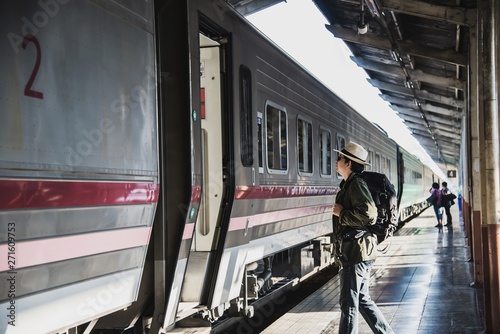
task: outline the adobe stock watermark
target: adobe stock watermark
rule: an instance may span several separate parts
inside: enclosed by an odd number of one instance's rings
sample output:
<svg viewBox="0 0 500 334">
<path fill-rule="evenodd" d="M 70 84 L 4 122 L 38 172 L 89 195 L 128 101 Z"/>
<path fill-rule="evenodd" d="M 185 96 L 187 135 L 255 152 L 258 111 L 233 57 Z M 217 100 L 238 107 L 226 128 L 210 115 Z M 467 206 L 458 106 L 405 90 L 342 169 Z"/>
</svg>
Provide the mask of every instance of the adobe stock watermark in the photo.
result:
<svg viewBox="0 0 500 334">
<path fill-rule="evenodd" d="M 114 299 L 126 292 L 134 283 L 134 278 L 123 273 L 118 273 L 113 275 L 112 274 L 113 280 L 106 285 L 96 293 L 89 296 L 81 303 L 76 307 L 76 311 L 79 316 L 89 318 L 94 318 L 103 312 L 107 311 L 113 304 Z"/>
<path fill-rule="evenodd" d="M 7 264 L 8 268 L 7 275 L 7 282 L 6 286 L 8 289 L 8 305 L 6 308 L 7 323 L 11 326 L 16 326 L 16 286 L 17 282 L 16 259 L 16 224 L 13 220 L 7 224 L 7 233 L 8 237 L 7 250 Z"/>
<path fill-rule="evenodd" d="M 259 308 L 255 310 L 255 314 L 250 318 L 245 319 L 239 323 L 236 329 L 236 334 L 249 334 L 258 333 L 255 329 L 261 328 L 265 323 L 274 318 L 274 314 L 280 306 L 280 305 L 284 305 L 287 301 L 286 295 L 280 292 L 274 292 L 281 294 L 276 297 L 261 304 Z"/>
<path fill-rule="evenodd" d="M 18 53 L 23 42 L 24 36 L 31 35 L 36 36 L 40 30 L 48 24 L 52 18 L 54 18 L 60 11 L 60 7 L 67 4 L 73 0 L 40 0 L 36 3 L 40 9 L 33 14 L 27 17 L 25 16 L 21 17 L 20 21 L 19 30 L 16 32 L 8 32 L 7 37 L 15 53 Z"/>
<path fill-rule="evenodd" d="M 112 101 L 109 108 L 114 118 L 110 118 L 104 117 L 98 122 L 97 127 L 90 129 L 82 129 L 81 132 L 83 138 L 74 145 L 67 145 L 64 150 L 65 154 L 65 164 L 71 166 L 77 166 L 82 164 L 85 158 L 93 154 L 95 150 L 103 144 L 106 136 L 112 134 L 116 129 L 118 123 L 123 122 L 129 118 L 133 109 L 138 108 L 142 105 L 144 105 L 144 101 L 151 99 L 154 100 L 154 93 L 156 88 L 155 81 L 155 72 L 153 68 L 147 66 L 146 73 L 141 84 L 131 88 L 130 92 Z M 60 162 L 55 161 L 54 164 L 61 165 Z"/>
</svg>

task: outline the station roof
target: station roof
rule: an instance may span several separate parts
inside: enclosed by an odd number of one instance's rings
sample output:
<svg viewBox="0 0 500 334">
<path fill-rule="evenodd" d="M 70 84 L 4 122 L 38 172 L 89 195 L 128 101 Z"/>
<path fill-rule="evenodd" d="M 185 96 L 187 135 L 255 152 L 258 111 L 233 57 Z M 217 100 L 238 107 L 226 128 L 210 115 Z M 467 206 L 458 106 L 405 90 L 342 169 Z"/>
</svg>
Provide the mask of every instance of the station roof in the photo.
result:
<svg viewBox="0 0 500 334">
<path fill-rule="evenodd" d="M 415 138 L 437 164 L 458 166 L 462 131 L 462 119 L 465 115 L 466 104 L 468 100 L 469 52 L 470 46 L 469 27 L 476 22 L 477 0 L 312 0 L 330 23 L 326 27 L 334 36 L 343 40 L 353 54 L 352 61 L 365 70 L 369 78 L 369 82 L 380 91 L 380 95 L 400 117 Z M 247 15 L 284 1 L 279 0 L 225 0 L 243 15 Z"/>
</svg>

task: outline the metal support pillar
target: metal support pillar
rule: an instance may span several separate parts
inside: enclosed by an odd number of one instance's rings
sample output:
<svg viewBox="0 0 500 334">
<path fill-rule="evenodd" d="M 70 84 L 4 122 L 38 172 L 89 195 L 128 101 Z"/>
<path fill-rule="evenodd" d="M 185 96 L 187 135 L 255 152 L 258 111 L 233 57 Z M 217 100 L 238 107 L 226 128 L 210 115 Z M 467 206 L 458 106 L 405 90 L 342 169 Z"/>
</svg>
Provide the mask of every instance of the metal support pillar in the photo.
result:
<svg viewBox="0 0 500 334">
<path fill-rule="evenodd" d="M 465 199 L 469 198 L 468 207 L 463 211 L 470 216 L 464 216 L 464 224 L 469 233 L 468 237 L 471 244 L 471 258 L 474 264 L 474 281 L 472 285 L 478 286 L 482 286 L 484 282 L 483 271 L 483 264 L 481 230 L 481 214 L 482 192 L 483 186 L 481 180 L 481 144 L 483 140 L 481 137 L 484 133 L 483 127 L 481 103 L 482 89 L 482 49 L 481 45 L 482 41 L 481 34 L 482 28 L 479 17 L 476 17 L 475 23 L 469 27 L 470 31 L 470 111 L 469 116 L 470 136 L 470 140 L 468 148 L 469 166 L 469 181 L 470 187 L 466 191 Z"/>
<path fill-rule="evenodd" d="M 482 144 L 483 166 L 481 176 L 482 184 L 486 185 L 483 189 L 484 193 L 482 209 L 483 235 L 483 252 L 485 275 L 484 293 L 485 297 L 485 311 L 486 333 L 500 333 L 500 318 L 497 313 L 500 308 L 500 281 L 499 272 L 500 250 L 500 177 L 499 173 L 500 157 L 499 130 L 499 103 L 498 99 L 499 87 L 498 67 L 500 64 L 498 59 L 499 49 L 499 30 L 500 6 L 497 0 L 484 0 L 479 2 L 479 16 L 482 23 L 482 44 L 483 85 L 482 108 L 484 132 L 484 140 Z"/>
</svg>

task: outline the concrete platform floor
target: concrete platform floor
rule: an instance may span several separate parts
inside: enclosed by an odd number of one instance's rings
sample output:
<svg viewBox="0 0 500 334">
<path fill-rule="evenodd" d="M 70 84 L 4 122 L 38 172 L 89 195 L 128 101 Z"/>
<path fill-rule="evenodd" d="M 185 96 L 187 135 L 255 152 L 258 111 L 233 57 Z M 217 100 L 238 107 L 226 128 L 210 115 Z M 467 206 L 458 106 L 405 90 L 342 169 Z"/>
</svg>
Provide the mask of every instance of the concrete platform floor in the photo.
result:
<svg viewBox="0 0 500 334">
<path fill-rule="evenodd" d="M 484 333 L 482 303 L 482 290 L 470 286 L 473 279 L 469 248 L 466 243 L 461 215 L 455 204 L 451 210 L 454 224 L 450 227 L 438 228 L 434 227 L 437 222 L 433 211 L 430 207 L 418 217 L 408 223 L 388 242 L 386 252 L 380 253 L 372 272 L 371 295 L 390 323 L 396 333 L 409 334 L 439 334 L 443 333 L 468 334 Z M 267 334 L 329 334 L 338 333 L 338 322 L 340 314 L 338 302 L 338 275 L 261 333 Z M 362 317 L 359 317 L 359 334 L 373 333 Z"/>
</svg>

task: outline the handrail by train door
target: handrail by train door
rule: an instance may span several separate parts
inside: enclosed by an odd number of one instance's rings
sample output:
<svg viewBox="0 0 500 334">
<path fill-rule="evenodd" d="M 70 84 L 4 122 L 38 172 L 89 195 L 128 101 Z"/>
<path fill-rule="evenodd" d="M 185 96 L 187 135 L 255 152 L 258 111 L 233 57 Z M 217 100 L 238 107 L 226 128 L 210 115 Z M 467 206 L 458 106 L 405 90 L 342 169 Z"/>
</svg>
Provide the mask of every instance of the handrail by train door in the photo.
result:
<svg viewBox="0 0 500 334">
<path fill-rule="evenodd" d="M 405 169 L 404 163 L 403 154 L 401 151 L 399 146 L 397 146 L 397 153 L 396 151 L 397 157 L 397 167 L 398 175 L 397 184 L 398 186 L 397 203 L 399 209 L 400 205 L 402 197 L 404 184 L 404 167 Z"/>
</svg>

